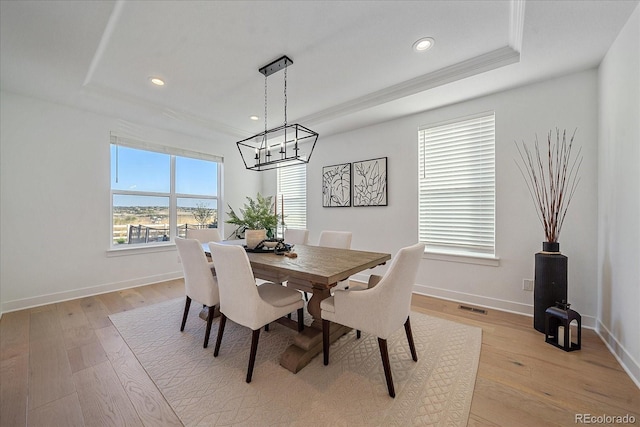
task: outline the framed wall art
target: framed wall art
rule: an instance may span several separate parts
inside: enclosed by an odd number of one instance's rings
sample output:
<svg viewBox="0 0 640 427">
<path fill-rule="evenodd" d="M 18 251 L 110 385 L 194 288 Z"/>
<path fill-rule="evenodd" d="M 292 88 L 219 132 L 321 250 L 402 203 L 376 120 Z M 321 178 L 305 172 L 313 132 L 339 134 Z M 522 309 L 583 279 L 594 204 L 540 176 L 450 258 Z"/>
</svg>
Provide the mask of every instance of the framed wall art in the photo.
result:
<svg viewBox="0 0 640 427">
<path fill-rule="evenodd" d="M 322 187 L 323 207 L 347 207 L 351 206 L 351 163 L 346 163 L 335 165 L 323 167 Z"/>
<path fill-rule="evenodd" d="M 353 162 L 353 206 L 388 206 L 387 183 L 387 156 L 382 158 Z"/>
</svg>

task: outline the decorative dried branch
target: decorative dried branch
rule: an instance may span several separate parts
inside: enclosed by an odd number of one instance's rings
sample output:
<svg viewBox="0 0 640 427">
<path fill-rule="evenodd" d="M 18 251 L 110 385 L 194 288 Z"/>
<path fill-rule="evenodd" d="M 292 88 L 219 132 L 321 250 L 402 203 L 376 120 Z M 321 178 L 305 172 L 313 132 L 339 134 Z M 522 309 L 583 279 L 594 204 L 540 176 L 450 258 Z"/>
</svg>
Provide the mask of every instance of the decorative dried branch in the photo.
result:
<svg viewBox="0 0 640 427">
<path fill-rule="evenodd" d="M 559 129 L 556 129 L 556 135 L 555 142 L 552 142 L 552 131 L 548 133 L 546 152 L 546 160 L 541 151 L 536 134 L 533 151 L 523 142 L 521 147 L 516 141 L 516 146 L 523 164 L 516 163 L 526 183 L 540 221 L 544 229 L 546 241 L 551 242 L 557 242 L 569 206 L 580 180 L 578 173 L 583 159 L 580 147 L 576 155 L 572 158 L 572 149 L 577 128 L 567 143 L 566 130 L 563 131 L 561 140 Z"/>
</svg>

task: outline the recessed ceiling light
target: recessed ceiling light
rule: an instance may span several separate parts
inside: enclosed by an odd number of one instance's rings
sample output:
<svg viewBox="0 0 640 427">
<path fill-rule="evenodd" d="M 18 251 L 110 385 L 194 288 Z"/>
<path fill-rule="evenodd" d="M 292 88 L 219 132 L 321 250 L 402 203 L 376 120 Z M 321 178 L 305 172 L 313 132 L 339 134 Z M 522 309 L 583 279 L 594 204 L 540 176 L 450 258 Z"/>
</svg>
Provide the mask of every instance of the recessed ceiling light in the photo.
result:
<svg viewBox="0 0 640 427">
<path fill-rule="evenodd" d="M 434 39 L 429 37 L 425 37 L 418 40 L 413 44 L 413 47 L 414 51 L 419 52 L 423 52 L 429 49 L 434 45 L 435 41 Z"/>
<path fill-rule="evenodd" d="M 164 80 L 160 79 L 162 78 L 155 77 L 151 77 L 150 80 L 152 83 L 158 86 L 164 86 L 165 84 Z"/>
<path fill-rule="evenodd" d="M 259 116 L 255 115 L 253 115 L 249 117 L 250 119 L 255 121 L 259 120 Z"/>
</svg>

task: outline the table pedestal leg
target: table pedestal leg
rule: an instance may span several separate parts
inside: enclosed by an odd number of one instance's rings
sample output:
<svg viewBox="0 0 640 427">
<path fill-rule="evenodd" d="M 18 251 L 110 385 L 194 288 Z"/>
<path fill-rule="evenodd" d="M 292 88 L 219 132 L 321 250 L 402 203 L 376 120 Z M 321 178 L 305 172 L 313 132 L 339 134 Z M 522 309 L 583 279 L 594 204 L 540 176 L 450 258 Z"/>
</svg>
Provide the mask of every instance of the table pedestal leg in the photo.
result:
<svg viewBox="0 0 640 427">
<path fill-rule="evenodd" d="M 315 288 L 314 286 L 312 296 L 307 304 L 307 309 L 313 318 L 312 327 L 316 329 L 322 330 L 322 326 L 321 311 L 320 305 L 321 301 L 331 296 L 329 289 L 323 288 Z"/>
<path fill-rule="evenodd" d="M 294 343 L 285 350 L 280 359 L 280 364 L 291 372 L 296 373 L 305 366 L 317 355 L 322 352 L 322 326 L 320 302 L 331 295 L 329 289 L 313 287 L 313 295 L 307 305 L 307 309 L 313 318 L 313 322 L 294 338 Z M 332 323 L 330 329 L 330 342 L 333 342 L 351 330 L 351 328 Z"/>
</svg>

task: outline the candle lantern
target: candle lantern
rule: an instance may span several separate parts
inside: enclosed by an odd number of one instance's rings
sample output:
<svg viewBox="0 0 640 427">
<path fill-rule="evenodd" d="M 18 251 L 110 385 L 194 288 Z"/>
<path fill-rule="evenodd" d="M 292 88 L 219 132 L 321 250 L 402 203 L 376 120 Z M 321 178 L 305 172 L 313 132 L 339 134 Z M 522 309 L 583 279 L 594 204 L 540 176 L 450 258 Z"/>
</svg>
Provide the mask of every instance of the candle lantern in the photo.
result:
<svg viewBox="0 0 640 427">
<path fill-rule="evenodd" d="M 581 349 L 581 315 L 575 311 L 570 309 L 570 305 L 564 300 L 553 307 L 547 308 L 545 314 L 545 342 L 549 343 L 568 352 Z M 572 334 L 571 329 L 572 325 L 577 327 L 577 341 L 572 343 Z"/>
</svg>

